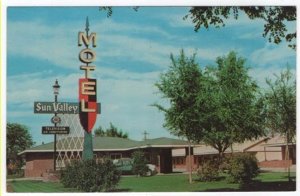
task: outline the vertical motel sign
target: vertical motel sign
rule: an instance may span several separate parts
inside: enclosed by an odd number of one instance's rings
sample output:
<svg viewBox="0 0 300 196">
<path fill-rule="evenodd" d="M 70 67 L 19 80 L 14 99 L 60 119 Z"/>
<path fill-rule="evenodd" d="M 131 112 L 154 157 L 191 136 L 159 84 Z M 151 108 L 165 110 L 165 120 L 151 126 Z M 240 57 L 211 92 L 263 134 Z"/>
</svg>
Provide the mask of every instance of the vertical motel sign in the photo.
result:
<svg viewBox="0 0 300 196">
<path fill-rule="evenodd" d="M 95 61 L 96 54 L 89 46 L 96 47 L 96 33 L 88 34 L 89 28 L 89 23 L 87 17 L 86 26 L 86 32 L 78 32 L 78 46 L 85 46 L 85 48 L 80 51 L 79 56 L 80 61 L 86 65 L 80 65 L 80 70 L 84 70 L 85 74 L 85 77 L 79 79 L 79 114 L 80 122 L 84 130 L 89 134 L 91 134 L 92 129 L 96 121 L 98 107 L 97 106 L 97 97 L 96 86 L 97 84 L 95 79 L 90 78 L 90 73 L 95 70 L 95 66 L 91 64 Z"/>
</svg>

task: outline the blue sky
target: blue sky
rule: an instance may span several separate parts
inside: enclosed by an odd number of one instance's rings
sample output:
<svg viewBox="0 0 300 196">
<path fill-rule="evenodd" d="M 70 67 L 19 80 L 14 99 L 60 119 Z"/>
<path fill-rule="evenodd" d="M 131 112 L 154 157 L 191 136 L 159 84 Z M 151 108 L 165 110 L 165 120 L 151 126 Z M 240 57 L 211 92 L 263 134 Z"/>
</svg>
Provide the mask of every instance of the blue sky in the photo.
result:
<svg viewBox="0 0 300 196">
<path fill-rule="evenodd" d="M 272 44 L 262 37 L 263 27 L 263 21 L 257 20 L 250 20 L 242 14 L 237 21 L 229 19 L 225 28 L 204 30 L 195 33 L 191 20 L 181 19 L 188 13 L 189 7 L 142 7 L 136 12 L 130 7 L 118 7 L 114 8 L 112 17 L 106 18 L 106 12 L 100 12 L 98 7 L 8 7 L 7 12 L 7 121 L 25 124 L 29 129 L 35 141 L 39 144 L 43 141 L 48 142 L 53 140 L 53 136 L 46 136 L 41 134 L 41 126 L 50 125 L 51 115 L 33 114 L 33 101 L 53 101 L 52 85 L 57 78 L 61 86 L 60 101 L 76 102 L 78 98 L 78 78 L 83 77 L 83 71 L 79 70 L 80 62 L 77 57 L 81 49 L 77 45 L 77 35 L 79 31 L 84 31 L 86 17 L 89 16 L 90 26 L 90 31 L 97 33 L 97 47 L 93 50 L 97 53 L 96 70 L 91 76 L 97 79 L 98 102 L 102 103 L 102 113 L 98 118 L 95 126 L 108 127 L 110 122 L 129 134 L 130 139 L 142 140 L 142 131 L 148 130 L 150 138 L 161 137 L 174 137 L 163 127 L 164 115 L 149 105 L 156 102 L 165 104 L 154 85 L 159 79 L 160 73 L 165 72 L 170 64 L 170 53 L 177 55 L 182 48 L 188 55 L 197 54 L 196 58 L 201 67 L 214 63 L 217 57 L 226 55 L 229 51 L 234 50 L 241 56 L 247 59 L 246 65 L 251 68 L 249 73 L 258 83 L 261 87 L 265 87 L 265 77 L 274 78 L 273 74 L 279 73 L 289 64 L 294 73 L 296 66 L 296 52 L 287 47 L 286 42 L 279 45 Z M 288 23 L 288 30 L 295 31 L 296 23 Z"/>
</svg>

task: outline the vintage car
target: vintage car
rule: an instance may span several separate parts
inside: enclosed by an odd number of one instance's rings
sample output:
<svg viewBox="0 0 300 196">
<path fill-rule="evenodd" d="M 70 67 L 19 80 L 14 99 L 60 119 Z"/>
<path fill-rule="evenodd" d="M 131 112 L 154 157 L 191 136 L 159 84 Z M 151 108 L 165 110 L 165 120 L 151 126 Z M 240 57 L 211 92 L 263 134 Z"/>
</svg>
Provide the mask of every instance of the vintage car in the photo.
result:
<svg viewBox="0 0 300 196">
<path fill-rule="evenodd" d="M 122 159 L 117 159 L 113 160 L 113 164 L 117 166 L 117 167 L 122 173 L 123 174 L 132 174 L 133 160 L 134 159 L 128 158 L 120 158 Z M 146 176 L 151 176 L 156 174 L 157 173 L 156 166 L 152 164 L 147 164 L 148 168 L 148 173 L 147 171 Z"/>
</svg>

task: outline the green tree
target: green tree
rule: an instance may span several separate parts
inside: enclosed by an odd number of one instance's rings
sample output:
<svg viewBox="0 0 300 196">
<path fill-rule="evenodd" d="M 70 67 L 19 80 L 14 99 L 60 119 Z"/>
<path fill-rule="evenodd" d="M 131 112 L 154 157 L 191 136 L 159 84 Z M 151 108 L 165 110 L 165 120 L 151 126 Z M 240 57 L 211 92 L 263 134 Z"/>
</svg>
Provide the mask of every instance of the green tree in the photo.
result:
<svg viewBox="0 0 300 196">
<path fill-rule="evenodd" d="M 138 176 L 145 176 L 149 169 L 147 165 L 147 161 L 144 154 L 141 150 L 140 150 L 133 152 L 132 157 L 133 160 L 132 169 L 133 174 L 137 175 Z"/>
<path fill-rule="evenodd" d="M 106 136 L 106 131 L 100 126 L 97 128 L 96 128 L 94 132 L 96 138 L 97 137 L 102 137 Z"/>
<path fill-rule="evenodd" d="M 165 121 L 164 126 L 174 135 L 181 137 L 186 137 L 190 144 L 192 140 L 193 141 L 201 141 L 203 136 L 201 127 L 199 120 L 205 112 L 202 107 L 197 107 L 197 98 L 200 91 L 203 86 L 201 81 L 202 77 L 202 74 L 198 64 L 195 61 L 195 54 L 190 58 L 186 57 L 182 49 L 179 56 L 176 60 L 171 53 L 171 64 L 168 71 L 160 75 L 160 81 L 155 84 L 164 98 L 168 100 L 170 107 L 168 108 L 158 104 L 154 104 L 153 106 L 157 107 L 159 110 L 164 112 L 165 116 Z M 190 169 L 189 178 L 190 184 L 192 181 L 192 170 Z M 191 159 L 189 159 L 190 168 L 191 168 Z M 191 148 L 189 145 L 189 152 L 191 152 Z"/>
<path fill-rule="evenodd" d="M 296 135 L 296 81 L 294 76 L 289 69 L 281 72 L 280 76 L 275 75 L 276 79 L 273 83 L 272 80 L 268 79 L 266 81 L 269 87 L 269 88 L 265 95 L 266 102 L 267 120 L 267 125 L 270 130 L 285 136 L 286 138 L 286 159 L 289 155 L 288 146 L 289 143 L 292 143 Z M 288 169 L 288 173 L 290 177 L 290 172 Z"/>
<path fill-rule="evenodd" d="M 187 14 L 183 19 L 190 17 L 195 25 L 193 30 L 198 31 L 202 27 L 208 29 L 210 25 L 218 28 L 225 25 L 224 21 L 233 15 L 233 18 L 237 20 L 239 15 L 239 11 L 244 12 L 248 18 L 252 20 L 257 19 L 261 19 L 265 22 L 264 27 L 264 31 L 262 34 L 263 37 L 268 37 L 269 42 L 273 42 L 278 45 L 283 39 L 291 43 L 288 47 L 296 48 L 296 32 L 288 32 L 286 25 L 289 21 L 296 21 L 296 6 L 272 6 L 268 7 L 264 6 L 217 6 L 211 7 L 204 6 L 200 7 L 193 7 L 189 10 L 189 14 Z"/>
<path fill-rule="evenodd" d="M 225 57 L 218 57 L 216 67 L 211 66 L 207 68 L 204 75 L 206 76 L 206 90 L 199 93 L 200 104 L 196 107 L 201 107 L 205 108 L 205 112 L 200 120 L 204 130 L 202 131 L 203 137 L 203 141 L 217 150 L 221 158 L 225 150 L 230 147 L 234 143 L 240 143 L 263 135 L 264 133 L 263 129 L 264 119 L 262 110 L 263 104 L 259 96 L 259 91 L 258 87 L 248 74 L 248 70 L 245 66 L 245 59 L 237 56 L 235 52 L 231 52 Z"/>
<path fill-rule="evenodd" d="M 167 108 L 162 105 L 156 104 L 152 104 L 165 114 L 165 121 L 164 126 L 174 135 L 181 137 L 186 137 L 190 141 L 200 141 L 202 136 L 199 127 L 199 120 L 201 114 L 196 106 L 197 104 L 197 97 L 201 87 L 200 79 L 202 74 L 198 64 L 195 61 L 195 54 L 190 58 L 186 57 L 183 50 L 181 50 L 180 55 L 176 60 L 171 53 L 171 64 L 168 71 L 160 75 L 160 81 L 155 84 L 158 89 L 160 93 L 162 93 L 163 97 L 169 101 L 170 106 L 171 107 Z"/>
<path fill-rule="evenodd" d="M 128 138 L 128 133 L 124 133 L 123 131 L 119 129 L 111 123 L 110 122 L 110 127 L 105 130 L 101 127 L 101 126 L 96 129 L 95 132 L 94 131 L 96 137 L 101 136 L 113 137 Z"/>
<path fill-rule="evenodd" d="M 160 80 L 156 85 L 165 98 L 169 99 L 170 107 L 166 108 L 157 104 L 153 105 L 165 113 L 165 122 L 164 126 L 169 129 L 172 134 L 185 137 L 190 141 L 197 142 L 202 141 L 219 151 L 220 159 L 225 151 L 234 143 L 257 138 L 265 133 L 263 131 L 264 118 L 262 110 L 263 102 L 259 95 L 259 90 L 256 84 L 248 74 L 248 69 L 244 66 L 245 59 L 238 57 L 235 52 L 231 52 L 225 57 L 221 57 L 217 58 L 217 66 L 207 66 L 204 71 L 200 70 L 199 66 L 195 61 L 195 55 L 190 58 L 186 58 L 182 50 L 179 58 L 175 59 L 171 56 L 172 63 L 169 70 L 165 73 L 161 75 Z"/>
<path fill-rule="evenodd" d="M 287 137 L 289 143 L 292 142 L 295 137 L 296 133 L 296 81 L 294 76 L 289 69 L 281 72 L 280 76 L 275 75 L 277 79 L 273 82 L 272 80 L 268 79 L 266 81 L 269 87 L 269 88 L 265 94 L 267 115 L 267 125 L 270 130 L 274 132 L 279 133 Z"/>
<path fill-rule="evenodd" d="M 7 166 L 8 174 L 16 174 L 21 168 L 24 164 L 24 162 L 22 158 L 18 156 L 18 152 L 19 153 L 30 147 L 34 145 L 34 142 L 32 141 L 32 137 L 29 132 L 28 128 L 24 125 L 16 123 L 7 123 L 7 129 L 6 140 L 7 144 L 6 149 L 6 157 L 7 163 L 6 161 Z"/>
</svg>

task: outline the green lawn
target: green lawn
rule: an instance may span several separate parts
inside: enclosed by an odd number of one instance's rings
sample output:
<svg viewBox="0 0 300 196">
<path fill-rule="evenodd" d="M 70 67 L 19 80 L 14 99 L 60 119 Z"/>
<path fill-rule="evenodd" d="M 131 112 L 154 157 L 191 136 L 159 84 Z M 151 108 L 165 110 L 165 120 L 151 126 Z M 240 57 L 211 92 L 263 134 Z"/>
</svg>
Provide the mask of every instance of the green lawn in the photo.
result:
<svg viewBox="0 0 300 196">
<path fill-rule="evenodd" d="M 65 189 L 61 183 L 46 182 L 38 181 L 34 180 L 36 181 L 25 180 L 27 181 L 17 181 L 9 182 L 8 184 L 12 186 L 13 192 L 78 192 L 77 190 L 66 188 Z"/>
<path fill-rule="evenodd" d="M 171 175 L 158 175 L 150 177 L 136 177 L 132 176 L 126 177 L 122 177 L 118 187 L 117 192 L 184 192 L 207 191 L 214 191 L 212 192 L 221 191 L 294 191 L 296 186 L 296 182 L 288 182 L 287 178 L 286 173 L 261 173 L 255 180 L 252 184 L 248 184 L 247 187 L 240 188 L 238 184 L 231 183 L 227 183 L 225 179 L 221 178 L 219 181 L 211 182 L 200 182 L 196 180 L 196 176 L 194 176 L 194 182 L 191 184 L 188 183 L 188 176 L 183 174 Z M 9 183 L 13 189 L 14 192 L 78 192 L 77 190 L 64 188 L 61 183 L 57 183 L 34 181 L 15 181 Z M 292 176 L 295 177 L 296 173 L 292 173 Z"/>
</svg>

